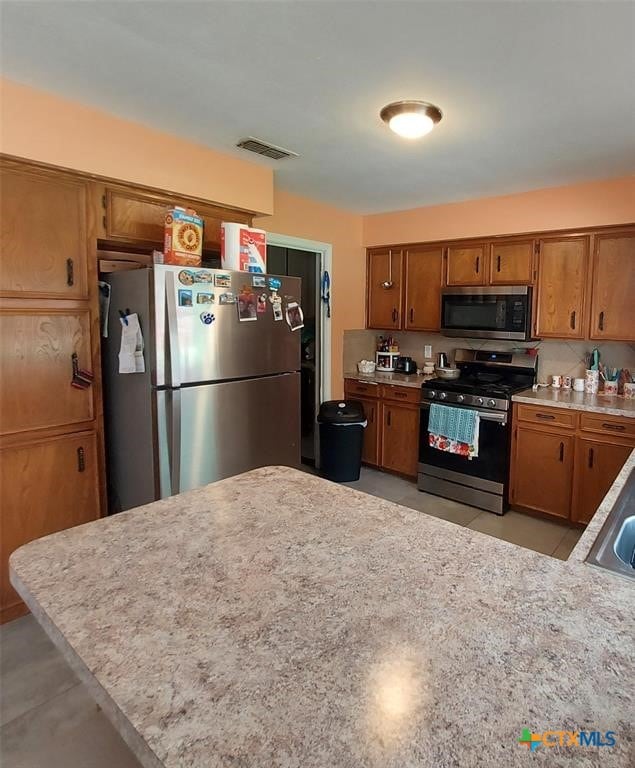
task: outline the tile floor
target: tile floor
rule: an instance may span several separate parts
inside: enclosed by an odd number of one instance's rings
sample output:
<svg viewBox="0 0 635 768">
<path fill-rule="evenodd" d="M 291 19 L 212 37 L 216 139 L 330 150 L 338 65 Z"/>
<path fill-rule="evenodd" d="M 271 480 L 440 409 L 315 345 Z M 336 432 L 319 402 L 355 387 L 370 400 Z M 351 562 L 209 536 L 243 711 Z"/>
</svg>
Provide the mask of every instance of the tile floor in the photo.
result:
<svg viewBox="0 0 635 768">
<path fill-rule="evenodd" d="M 141 768 L 138 762 L 55 648 L 30 615 L 0 627 L 0 765 L 4 768 Z M 346 485 L 420 511 L 558 558 L 566 559 L 582 532 L 552 522 L 536 519 L 514 512 L 499 517 L 465 505 L 418 492 L 413 482 L 363 467 L 360 480 Z"/>
</svg>

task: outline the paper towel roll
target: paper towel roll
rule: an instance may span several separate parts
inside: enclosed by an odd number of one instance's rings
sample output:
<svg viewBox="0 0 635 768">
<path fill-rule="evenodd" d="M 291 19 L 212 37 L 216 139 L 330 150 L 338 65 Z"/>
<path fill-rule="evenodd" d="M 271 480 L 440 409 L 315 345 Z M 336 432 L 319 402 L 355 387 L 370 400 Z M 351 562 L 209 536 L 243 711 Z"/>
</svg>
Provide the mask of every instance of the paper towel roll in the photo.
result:
<svg viewBox="0 0 635 768">
<path fill-rule="evenodd" d="M 223 269 L 234 270 L 256 273 L 266 273 L 266 232 L 261 229 L 256 229 L 240 223 L 222 222 L 221 227 L 221 265 Z"/>
</svg>

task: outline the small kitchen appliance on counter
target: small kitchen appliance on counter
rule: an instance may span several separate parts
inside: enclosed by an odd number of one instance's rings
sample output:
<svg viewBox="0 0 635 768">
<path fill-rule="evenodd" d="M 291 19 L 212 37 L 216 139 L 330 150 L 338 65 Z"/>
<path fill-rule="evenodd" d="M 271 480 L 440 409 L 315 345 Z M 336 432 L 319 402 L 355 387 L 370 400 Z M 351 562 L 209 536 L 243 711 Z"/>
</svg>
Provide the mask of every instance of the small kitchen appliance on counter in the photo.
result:
<svg viewBox="0 0 635 768">
<path fill-rule="evenodd" d="M 417 364 L 411 357 L 407 356 L 399 356 L 396 361 L 395 366 L 395 371 L 404 374 L 409 375 L 417 373 Z"/>
<path fill-rule="evenodd" d="M 418 489 L 500 514 L 505 513 L 508 487 L 511 434 L 511 398 L 514 393 L 531 387 L 535 381 L 538 362 L 538 356 L 504 351 L 456 349 L 455 362 L 461 377 L 453 381 L 436 378 L 423 382 L 420 421 Z M 472 409 L 479 415 L 478 455 L 472 457 L 443 451 L 429 445 L 429 430 L 430 406 L 434 401 L 456 409 Z"/>
</svg>

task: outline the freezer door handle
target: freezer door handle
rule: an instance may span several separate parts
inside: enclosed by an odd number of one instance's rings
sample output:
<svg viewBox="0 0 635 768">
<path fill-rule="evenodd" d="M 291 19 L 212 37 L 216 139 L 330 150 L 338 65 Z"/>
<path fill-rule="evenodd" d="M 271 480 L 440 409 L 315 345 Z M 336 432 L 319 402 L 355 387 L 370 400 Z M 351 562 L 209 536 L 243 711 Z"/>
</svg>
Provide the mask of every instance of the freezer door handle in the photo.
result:
<svg viewBox="0 0 635 768">
<path fill-rule="evenodd" d="M 181 390 L 175 390 L 170 393 L 170 414 L 168 427 L 169 431 L 168 441 L 170 458 L 170 475 L 171 491 L 172 495 L 180 494 L 181 474 Z"/>
<path fill-rule="evenodd" d="M 180 352 L 178 342 L 177 307 L 176 304 L 176 292 L 173 272 L 167 271 L 165 277 L 166 306 L 167 316 L 166 314 L 167 331 L 167 350 L 169 358 L 170 380 L 171 387 L 178 387 L 181 385 L 180 366 Z"/>
</svg>

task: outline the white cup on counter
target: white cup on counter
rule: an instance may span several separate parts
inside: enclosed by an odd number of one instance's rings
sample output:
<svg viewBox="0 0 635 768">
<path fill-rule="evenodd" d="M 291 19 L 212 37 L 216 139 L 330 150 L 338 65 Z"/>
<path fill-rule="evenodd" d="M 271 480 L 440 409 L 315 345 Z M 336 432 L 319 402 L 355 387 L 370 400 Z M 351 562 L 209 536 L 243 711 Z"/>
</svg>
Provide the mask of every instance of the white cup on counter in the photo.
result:
<svg viewBox="0 0 635 768">
<path fill-rule="evenodd" d="M 573 381 L 573 390 L 579 392 L 584 392 L 585 390 L 585 379 L 583 378 L 575 378 Z"/>
<path fill-rule="evenodd" d="M 555 389 L 557 389 L 561 388 L 562 384 L 562 376 L 560 375 L 552 375 L 551 380 L 551 387 Z"/>
</svg>

